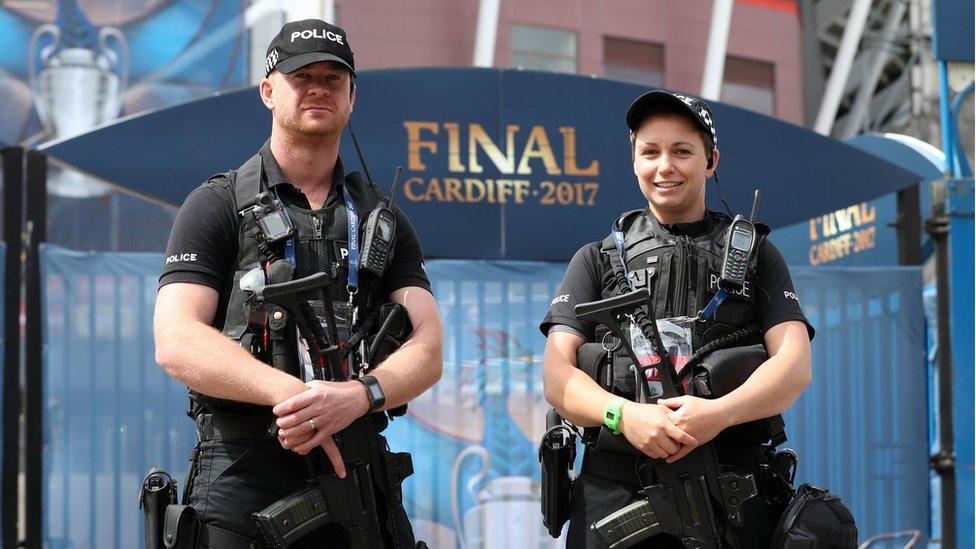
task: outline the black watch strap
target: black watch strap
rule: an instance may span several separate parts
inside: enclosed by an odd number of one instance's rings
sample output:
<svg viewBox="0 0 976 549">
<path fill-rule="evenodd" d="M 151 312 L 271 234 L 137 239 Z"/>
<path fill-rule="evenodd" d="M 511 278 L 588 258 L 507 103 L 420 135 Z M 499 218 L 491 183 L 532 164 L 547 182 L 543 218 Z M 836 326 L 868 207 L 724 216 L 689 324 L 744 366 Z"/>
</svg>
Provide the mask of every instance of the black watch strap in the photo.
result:
<svg viewBox="0 0 976 549">
<path fill-rule="evenodd" d="M 377 379 L 371 375 L 365 375 L 354 379 L 365 386 L 370 405 L 370 412 L 376 412 L 384 407 L 386 400 L 385 394 L 382 389 Z"/>
</svg>

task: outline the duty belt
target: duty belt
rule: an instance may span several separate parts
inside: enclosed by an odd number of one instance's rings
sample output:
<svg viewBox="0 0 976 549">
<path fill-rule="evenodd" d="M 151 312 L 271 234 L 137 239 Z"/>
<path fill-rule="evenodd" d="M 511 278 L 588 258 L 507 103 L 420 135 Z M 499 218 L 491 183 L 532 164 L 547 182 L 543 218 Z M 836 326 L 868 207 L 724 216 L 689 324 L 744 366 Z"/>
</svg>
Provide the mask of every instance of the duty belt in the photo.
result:
<svg viewBox="0 0 976 549">
<path fill-rule="evenodd" d="M 646 470 L 643 466 L 652 460 L 648 457 L 637 457 L 604 450 L 599 450 L 591 446 L 587 446 L 583 457 L 582 472 L 617 482 L 638 486 L 643 486 L 648 479 L 640 477 L 640 471 Z M 765 451 L 761 446 L 749 445 L 736 445 L 726 446 L 719 444 L 715 447 L 719 457 L 719 464 L 722 469 L 737 469 L 741 468 L 756 469 L 768 462 Z"/>
<path fill-rule="evenodd" d="M 275 415 L 263 416 L 245 416 L 217 413 L 201 413 L 195 417 L 199 437 L 201 441 L 212 440 L 270 440 L 272 436 L 270 429 L 274 424 Z"/>
</svg>

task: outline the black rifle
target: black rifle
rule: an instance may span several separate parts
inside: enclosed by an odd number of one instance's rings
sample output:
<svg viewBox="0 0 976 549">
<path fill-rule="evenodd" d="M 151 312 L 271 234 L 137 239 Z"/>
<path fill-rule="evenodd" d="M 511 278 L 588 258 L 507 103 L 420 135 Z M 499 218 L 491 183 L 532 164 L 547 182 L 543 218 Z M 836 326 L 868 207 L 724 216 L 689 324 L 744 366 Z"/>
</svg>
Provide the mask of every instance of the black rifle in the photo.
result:
<svg viewBox="0 0 976 549">
<path fill-rule="evenodd" d="M 402 501 L 400 483 L 414 471 L 409 453 L 388 452 L 385 438 L 379 434 L 387 421 L 382 413 L 361 417 L 333 436 L 347 467 L 347 476 L 341 479 L 337 476 L 323 451 L 317 449 L 309 456 L 308 464 L 311 475 L 308 486 L 252 515 L 263 544 L 275 548 L 285 548 L 317 528 L 334 523 L 344 528 L 350 548 L 379 548 L 387 546 L 383 533 L 388 521 L 396 520 L 390 512 L 380 513 L 381 506 L 392 507 Z M 268 277 L 274 284 L 264 285 L 254 279 L 247 289 L 254 300 L 267 302 L 295 321 L 300 333 L 308 344 L 317 379 L 345 380 L 329 286 L 330 280 L 326 273 L 318 273 L 296 280 L 289 280 L 293 271 L 286 262 L 279 259 L 268 268 Z M 299 295 L 322 289 L 329 330 L 328 338 L 307 301 L 299 299 Z M 377 489 L 383 494 L 383 501 L 377 500 Z M 284 356 L 273 349 L 272 356 Z"/>
<path fill-rule="evenodd" d="M 661 459 L 648 460 L 647 466 L 657 483 L 644 486 L 640 492 L 642 498 L 592 524 L 591 528 L 598 537 L 611 548 L 626 548 L 658 534 L 668 534 L 678 538 L 687 548 L 708 548 L 739 547 L 730 526 L 739 524 L 738 508 L 741 503 L 757 494 L 755 480 L 751 474 L 721 473 L 712 444 L 702 444 L 678 462 L 669 464 Z M 603 324 L 620 340 L 638 372 L 643 387 L 638 387 L 639 394 L 650 395 L 645 372 L 649 367 L 657 367 L 661 378 L 665 398 L 680 396 L 682 392 L 680 383 L 676 383 L 671 359 L 661 340 L 648 290 L 642 289 L 611 298 L 577 305 L 574 310 L 578 318 Z M 626 317 L 635 322 L 655 348 L 660 361 L 652 366 L 642 366 L 621 323 Z M 623 439 L 619 443 L 628 453 L 642 455 Z M 640 310 L 645 305 L 646 313 Z"/>
</svg>

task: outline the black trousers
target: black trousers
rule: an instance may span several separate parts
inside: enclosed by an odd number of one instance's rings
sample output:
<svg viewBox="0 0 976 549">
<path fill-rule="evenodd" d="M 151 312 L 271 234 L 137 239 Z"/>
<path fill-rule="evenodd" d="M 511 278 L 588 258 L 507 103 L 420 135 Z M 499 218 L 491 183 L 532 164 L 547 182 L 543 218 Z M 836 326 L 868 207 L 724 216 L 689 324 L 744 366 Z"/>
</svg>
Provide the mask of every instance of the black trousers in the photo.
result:
<svg viewBox="0 0 976 549">
<path fill-rule="evenodd" d="M 250 515 L 278 500 L 294 493 L 306 486 L 310 475 L 305 457 L 282 448 L 276 439 L 253 440 L 205 439 L 199 443 L 199 455 L 190 478 L 188 501 L 203 524 L 209 524 L 252 538 L 256 535 L 256 528 Z M 415 543 L 411 527 L 401 503 L 396 502 L 389 506 L 382 502 L 382 494 L 377 493 L 381 510 L 380 525 L 384 525 L 389 515 L 393 513 L 393 533 L 385 532 L 387 548 L 414 547 Z M 349 546 L 343 529 L 336 525 L 327 525 L 308 534 L 291 547 L 296 549 L 315 548 L 345 548 Z M 201 545 L 201 547 L 227 548 Z"/>
<path fill-rule="evenodd" d="M 588 472 L 585 459 L 583 471 L 574 483 L 570 500 L 571 510 L 566 549 L 595 549 L 608 547 L 590 530 L 590 525 L 638 499 L 641 487 L 637 482 L 631 483 L 606 478 Z M 752 472 L 756 477 L 759 494 L 741 504 L 739 511 L 743 519 L 743 527 L 734 529 L 741 549 L 765 548 L 769 546 L 781 509 L 767 505 L 764 490 L 771 489 L 766 483 L 760 481 L 758 464 L 726 467 L 741 473 Z M 653 537 L 634 547 L 660 549 L 683 549 L 684 545 L 676 537 L 661 534 Z M 586 459 L 592 459 L 596 453 L 592 452 Z"/>
</svg>

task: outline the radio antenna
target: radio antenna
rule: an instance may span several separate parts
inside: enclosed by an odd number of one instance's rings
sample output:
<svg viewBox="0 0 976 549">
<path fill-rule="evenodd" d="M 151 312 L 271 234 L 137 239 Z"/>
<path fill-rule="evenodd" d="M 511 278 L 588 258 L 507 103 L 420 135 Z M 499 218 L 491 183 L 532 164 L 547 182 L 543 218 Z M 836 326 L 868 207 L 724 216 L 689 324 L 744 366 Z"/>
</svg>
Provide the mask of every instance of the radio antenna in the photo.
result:
<svg viewBox="0 0 976 549">
<path fill-rule="evenodd" d="M 375 185 L 363 155 L 350 121 L 347 124 L 348 130 L 352 139 L 361 165 L 367 180 L 371 185 Z"/>
<path fill-rule="evenodd" d="M 388 207 L 393 211 L 395 202 L 398 184 L 402 168 L 399 164 L 396 168 L 391 190 Z"/>
<path fill-rule="evenodd" d="M 749 221 L 754 222 L 755 217 L 757 213 L 759 201 L 760 201 L 760 190 L 755 188 L 754 195 L 754 199 L 750 215 Z"/>
</svg>

